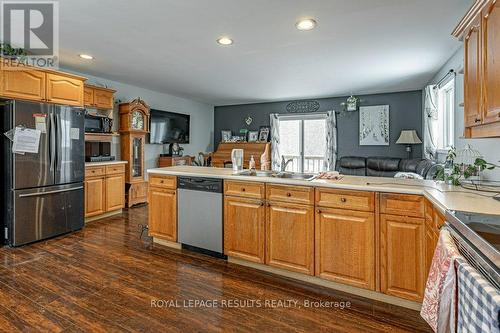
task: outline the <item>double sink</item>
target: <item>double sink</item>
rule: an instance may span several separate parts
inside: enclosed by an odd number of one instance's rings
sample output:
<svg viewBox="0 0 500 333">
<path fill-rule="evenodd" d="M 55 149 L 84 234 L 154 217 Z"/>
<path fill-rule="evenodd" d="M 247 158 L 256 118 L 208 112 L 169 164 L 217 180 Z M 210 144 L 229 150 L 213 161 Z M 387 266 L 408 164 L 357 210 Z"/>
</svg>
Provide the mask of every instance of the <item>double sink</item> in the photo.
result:
<svg viewBox="0 0 500 333">
<path fill-rule="evenodd" d="M 271 177 L 275 178 L 288 179 L 303 180 L 310 181 L 312 180 L 317 176 L 314 174 L 296 173 L 290 172 L 285 172 L 263 171 L 259 170 L 253 171 L 247 170 L 239 173 L 236 175 L 242 176 L 265 177 Z"/>
</svg>

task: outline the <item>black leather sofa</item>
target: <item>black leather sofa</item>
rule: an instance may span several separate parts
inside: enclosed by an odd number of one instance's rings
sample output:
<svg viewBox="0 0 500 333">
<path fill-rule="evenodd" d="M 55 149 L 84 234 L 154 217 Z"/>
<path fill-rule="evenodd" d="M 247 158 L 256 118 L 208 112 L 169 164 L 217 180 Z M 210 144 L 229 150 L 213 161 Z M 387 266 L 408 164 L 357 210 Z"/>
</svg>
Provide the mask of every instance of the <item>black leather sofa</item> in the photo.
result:
<svg viewBox="0 0 500 333">
<path fill-rule="evenodd" d="M 399 172 L 409 172 L 419 174 L 425 179 L 433 179 L 437 171 L 437 164 L 433 161 L 426 159 L 406 159 L 386 157 L 372 157 L 344 156 L 337 163 L 339 173 L 346 175 L 368 176 L 383 177 L 394 177 L 395 174 Z"/>
</svg>

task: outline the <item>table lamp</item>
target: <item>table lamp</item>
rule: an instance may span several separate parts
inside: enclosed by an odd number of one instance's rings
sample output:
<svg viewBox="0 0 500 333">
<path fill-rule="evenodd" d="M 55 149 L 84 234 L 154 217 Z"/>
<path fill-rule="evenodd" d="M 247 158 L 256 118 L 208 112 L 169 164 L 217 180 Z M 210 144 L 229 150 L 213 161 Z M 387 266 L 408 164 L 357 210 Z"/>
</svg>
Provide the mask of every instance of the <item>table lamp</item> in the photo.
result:
<svg viewBox="0 0 500 333">
<path fill-rule="evenodd" d="M 412 149 L 411 145 L 417 144 L 421 144 L 422 142 L 418 136 L 416 131 L 414 130 L 402 130 L 398 139 L 395 144 L 405 144 L 406 146 L 406 150 L 408 154 L 408 159 L 412 158 L 411 157 Z"/>
</svg>

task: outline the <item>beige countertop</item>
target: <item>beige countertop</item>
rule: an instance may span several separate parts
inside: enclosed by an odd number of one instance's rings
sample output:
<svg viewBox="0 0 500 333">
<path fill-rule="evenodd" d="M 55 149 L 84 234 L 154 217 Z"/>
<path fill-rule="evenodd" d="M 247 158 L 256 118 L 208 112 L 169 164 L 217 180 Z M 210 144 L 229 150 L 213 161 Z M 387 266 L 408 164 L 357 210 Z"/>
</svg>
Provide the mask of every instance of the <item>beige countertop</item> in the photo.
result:
<svg viewBox="0 0 500 333">
<path fill-rule="evenodd" d="M 101 162 L 86 162 L 85 165 L 87 167 L 93 167 L 111 165 L 122 164 L 126 164 L 129 162 L 125 161 L 105 161 Z"/>
<path fill-rule="evenodd" d="M 159 174 L 181 176 L 206 177 L 246 181 L 250 181 L 279 184 L 298 185 L 367 191 L 423 195 L 443 212 L 448 209 L 465 211 L 477 213 L 500 215 L 500 202 L 493 199 L 494 193 L 481 192 L 464 189 L 460 187 L 447 185 L 437 182 L 429 180 L 410 180 L 381 177 L 344 176 L 339 180 L 329 180 L 317 179 L 310 181 L 269 177 L 241 176 L 233 173 L 232 169 L 224 168 L 201 167 L 189 166 L 176 166 L 172 167 L 158 168 L 146 170 L 150 174 Z"/>
</svg>

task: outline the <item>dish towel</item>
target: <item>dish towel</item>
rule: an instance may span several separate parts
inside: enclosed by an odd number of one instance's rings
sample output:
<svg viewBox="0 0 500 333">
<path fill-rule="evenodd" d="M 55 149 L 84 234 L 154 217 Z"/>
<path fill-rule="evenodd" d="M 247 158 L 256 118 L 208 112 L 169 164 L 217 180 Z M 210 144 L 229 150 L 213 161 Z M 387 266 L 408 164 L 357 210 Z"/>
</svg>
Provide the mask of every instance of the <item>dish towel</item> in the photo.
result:
<svg viewBox="0 0 500 333">
<path fill-rule="evenodd" d="M 500 332 L 499 322 L 500 310 L 500 292 L 469 264 L 465 262 L 460 262 L 458 269 L 458 317 L 457 332 L 462 333 L 468 332 L 495 333 Z"/>
<path fill-rule="evenodd" d="M 456 307 L 457 287 L 455 262 L 458 260 L 463 260 L 450 234 L 445 228 L 440 231 L 439 239 L 434 253 L 432 262 L 425 288 L 424 297 L 420 314 L 425 321 L 430 325 L 434 332 L 455 332 L 456 324 Z"/>
</svg>

